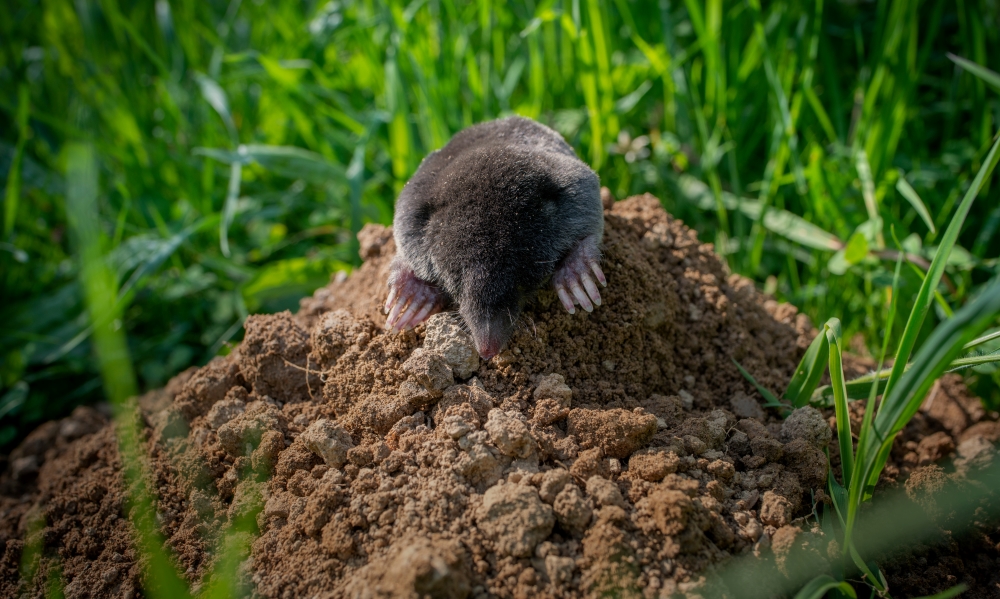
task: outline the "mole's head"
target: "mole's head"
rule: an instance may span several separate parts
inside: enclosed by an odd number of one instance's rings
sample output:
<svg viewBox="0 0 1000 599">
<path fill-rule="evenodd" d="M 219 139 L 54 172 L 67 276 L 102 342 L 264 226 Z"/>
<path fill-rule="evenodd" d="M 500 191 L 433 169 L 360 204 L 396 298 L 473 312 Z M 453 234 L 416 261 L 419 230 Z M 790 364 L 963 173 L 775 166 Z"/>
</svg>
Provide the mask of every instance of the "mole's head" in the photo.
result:
<svg viewBox="0 0 1000 599">
<path fill-rule="evenodd" d="M 481 356 L 487 360 L 498 354 L 516 329 L 525 302 L 553 272 L 559 262 L 585 233 L 587 225 L 603 226 L 596 176 L 574 157 L 556 156 L 505 146 L 492 146 L 463 153 L 440 173 L 427 210 L 424 245 L 438 284 L 458 303 L 459 310 L 469 327 Z M 560 181 L 564 162 L 570 160 L 589 175 L 596 217 L 589 213 L 571 191 L 573 186 Z"/>
<path fill-rule="evenodd" d="M 477 350 L 483 359 L 488 360 L 500 353 L 517 327 L 525 300 L 526 291 L 525 284 L 531 286 L 534 280 L 522 280 L 499 263 L 490 263 L 470 265 L 463 274 L 463 284 L 459 299 L 459 311 L 468 326 L 476 345 Z"/>
</svg>

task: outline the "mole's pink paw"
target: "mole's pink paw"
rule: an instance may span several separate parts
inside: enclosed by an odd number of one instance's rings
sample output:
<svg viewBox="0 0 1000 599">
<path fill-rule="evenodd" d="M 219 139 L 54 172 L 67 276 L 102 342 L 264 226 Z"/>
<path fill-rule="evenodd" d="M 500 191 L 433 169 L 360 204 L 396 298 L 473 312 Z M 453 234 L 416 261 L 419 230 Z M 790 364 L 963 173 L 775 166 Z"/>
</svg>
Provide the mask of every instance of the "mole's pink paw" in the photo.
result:
<svg viewBox="0 0 1000 599">
<path fill-rule="evenodd" d="M 425 321 L 429 316 L 442 310 L 446 303 L 444 294 L 435 286 L 420 279 L 406 266 L 395 266 L 389 280 L 390 292 L 383 309 L 387 316 L 385 328 L 393 332 L 410 329 Z"/>
<path fill-rule="evenodd" d="M 553 285 L 562 304 L 571 315 L 576 313 L 575 303 L 586 311 L 591 312 L 595 305 L 600 306 L 602 301 L 595 279 L 603 286 L 607 285 L 605 276 L 599 265 L 600 255 L 598 250 L 596 237 L 590 236 L 580 241 L 558 267 L 553 275 Z"/>
</svg>

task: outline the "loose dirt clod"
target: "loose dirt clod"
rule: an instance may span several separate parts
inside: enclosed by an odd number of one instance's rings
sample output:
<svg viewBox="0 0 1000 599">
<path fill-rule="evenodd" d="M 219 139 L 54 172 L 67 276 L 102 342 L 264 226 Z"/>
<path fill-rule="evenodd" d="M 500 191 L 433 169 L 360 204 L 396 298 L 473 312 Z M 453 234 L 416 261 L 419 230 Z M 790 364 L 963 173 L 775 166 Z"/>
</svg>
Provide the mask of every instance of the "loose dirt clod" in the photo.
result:
<svg viewBox="0 0 1000 599">
<path fill-rule="evenodd" d="M 770 390 L 783 390 L 815 332 L 804 315 L 759 294 L 749 280 L 728 273 L 711 248 L 663 211 L 655 197 L 643 196 L 612 204 L 606 212 L 604 305 L 589 314 L 566 315 L 550 288 L 541 289 L 506 350 L 484 363 L 455 314 L 439 314 L 414 331 L 391 335 L 382 329 L 388 267 L 395 250 L 388 230 L 369 224 L 359 236 L 365 265 L 303 300 L 300 312 L 250 316 L 244 342 L 229 355 L 177 376 L 167 387 L 139 398 L 157 501 L 156 519 L 188 582 L 202 585 L 227 522 L 254 513 L 259 531 L 243 569 L 248 587 L 263 597 L 583 597 L 607 593 L 650 598 L 693 587 L 703 569 L 741 552 L 798 546 L 819 547 L 827 541 L 796 532 L 825 488 L 830 422 L 821 412 L 805 407 L 782 422 L 762 409 L 734 359 Z M 0 596 L 42 587 L 57 559 L 67 581 L 66 596 L 135 597 L 140 591 L 140 558 L 134 546 L 113 430 L 102 414 L 83 408 L 64 421 L 40 426 L 10 456 L 0 482 Z M 930 404 L 898 442 L 882 484 L 893 485 L 930 460 L 959 456 L 958 468 L 973 472 L 996 458 L 997 430 L 954 379 L 944 379 Z M 41 548 L 32 584 L 18 582 L 27 531 Z M 920 469 L 906 489 L 933 486 L 936 474 Z"/>
</svg>

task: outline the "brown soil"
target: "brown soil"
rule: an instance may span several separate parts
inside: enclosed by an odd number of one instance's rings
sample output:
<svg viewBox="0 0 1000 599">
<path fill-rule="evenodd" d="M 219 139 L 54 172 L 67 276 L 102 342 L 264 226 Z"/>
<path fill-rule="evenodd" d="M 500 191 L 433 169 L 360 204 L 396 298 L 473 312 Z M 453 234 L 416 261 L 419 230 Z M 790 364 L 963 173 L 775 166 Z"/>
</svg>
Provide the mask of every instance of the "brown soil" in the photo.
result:
<svg viewBox="0 0 1000 599">
<path fill-rule="evenodd" d="M 156 517 L 185 577 L 198 588 L 218 553 L 216 544 L 227 523 L 256 510 L 259 533 L 242 571 L 245 590 L 267 597 L 496 597 L 663 596 L 695 588 L 704 568 L 740 553 L 780 550 L 823 497 L 832 415 L 805 408 L 784 422 L 761 409 L 733 358 L 770 389 L 783 389 L 814 332 L 807 317 L 756 292 L 751 281 L 728 273 L 711 248 L 663 211 L 655 197 L 643 196 L 616 203 L 606 214 L 604 305 L 591 314 L 566 315 L 551 291 L 541 290 L 506 351 L 489 363 L 480 363 L 463 328 L 447 313 L 410 332 L 390 336 L 381 329 L 385 282 L 394 247 L 389 230 L 369 225 L 359 236 L 364 266 L 304 299 L 300 312 L 249 317 L 244 342 L 229 355 L 175 377 L 166 388 L 139 398 L 158 503 Z M 70 597 L 135 597 L 141 594 L 141 569 L 128 518 L 114 435 L 105 414 L 83 407 L 67 419 L 42 426 L 11 454 L 0 484 L 0 596 L 42 595 L 46 572 L 58 562 Z M 978 460 L 991 459 L 998 426 L 954 376 L 942 380 L 898 442 L 882 486 L 900 488 L 914 470 L 933 488 L 927 465 L 974 449 Z M 976 528 L 974 553 L 955 551 L 955 538 L 897 559 L 886 568 L 893 589 L 930 593 L 965 580 L 983 597 L 994 596 L 1000 566 L 996 527 Z M 20 580 L 25 540 L 43 547 L 33 581 Z"/>
</svg>

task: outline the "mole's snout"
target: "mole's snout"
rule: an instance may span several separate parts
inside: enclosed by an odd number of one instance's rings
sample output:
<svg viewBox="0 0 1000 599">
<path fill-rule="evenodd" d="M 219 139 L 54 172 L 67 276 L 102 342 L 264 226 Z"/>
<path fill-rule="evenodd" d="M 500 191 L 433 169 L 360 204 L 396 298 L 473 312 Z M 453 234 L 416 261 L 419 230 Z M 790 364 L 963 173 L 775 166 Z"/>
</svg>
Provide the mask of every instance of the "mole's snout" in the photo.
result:
<svg viewBox="0 0 1000 599">
<path fill-rule="evenodd" d="M 488 361 L 501 352 L 505 341 L 488 334 L 480 334 L 474 333 L 473 336 L 477 350 L 480 355 L 484 360 Z"/>
<path fill-rule="evenodd" d="M 508 324 L 506 320 L 497 316 L 490 311 L 485 309 L 474 300 L 465 302 L 460 310 L 466 322 L 478 352 L 483 359 L 488 361 L 500 353 L 509 340 L 513 331 L 513 326 Z"/>
</svg>

